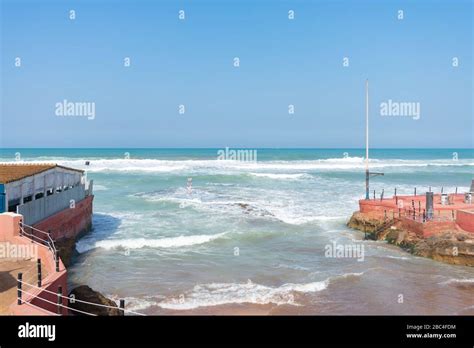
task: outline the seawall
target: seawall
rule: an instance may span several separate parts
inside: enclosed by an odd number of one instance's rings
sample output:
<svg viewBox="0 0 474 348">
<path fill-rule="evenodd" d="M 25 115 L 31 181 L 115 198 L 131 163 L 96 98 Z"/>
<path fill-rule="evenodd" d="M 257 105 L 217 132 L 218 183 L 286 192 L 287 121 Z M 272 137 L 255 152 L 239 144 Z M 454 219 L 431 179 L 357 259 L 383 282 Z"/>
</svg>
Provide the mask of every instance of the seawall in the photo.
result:
<svg viewBox="0 0 474 348">
<path fill-rule="evenodd" d="M 92 225 L 93 205 L 93 201 L 94 195 L 89 195 L 81 201 L 76 203 L 74 208 L 69 208 L 55 214 L 37 223 L 33 227 L 37 228 L 40 230 L 50 232 L 51 236 L 55 241 L 60 253 L 61 258 L 67 267 L 70 263 L 75 250 L 75 244 L 76 240 L 91 230 Z"/>
</svg>

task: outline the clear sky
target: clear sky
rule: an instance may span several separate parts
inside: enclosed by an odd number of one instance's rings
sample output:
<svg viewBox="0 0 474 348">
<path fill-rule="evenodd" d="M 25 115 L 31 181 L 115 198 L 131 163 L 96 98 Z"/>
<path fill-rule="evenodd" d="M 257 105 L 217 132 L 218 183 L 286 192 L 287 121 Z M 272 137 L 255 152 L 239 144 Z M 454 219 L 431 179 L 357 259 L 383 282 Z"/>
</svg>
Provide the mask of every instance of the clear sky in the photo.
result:
<svg viewBox="0 0 474 348">
<path fill-rule="evenodd" d="M 1 0 L 1 119 L 0 146 L 5 147 L 359 147 L 364 147 L 365 79 L 370 80 L 371 143 L 373 147 L 472 147 L 474 134 L 473 119 L 473 0 L 424 0 L 392 1 L 388 0 L 276 1 L 265 0 L 115 1 Z M 380 103 L 390 99 L 397 102 L 420 102 L 420 119 L 380 116 Z M 55 104 L 65 99 L 72 102 L 95 102 L 95 118 L 57 116 Z M 233 67 L 233 57 L 240 57 L 240 68 Z M 295 20 L 288 20 L 288 10 L 295 10 Z M 131 67 L 124 67 L 124 57 L 131 57 Z M 185 10 L 185 21 L 178 19 L 179 10 Z M 185 114 L 179 114 L 177 107 L 185 104 Z M 21 57 L 21 67 L 15 67 L 15 57 Z M 349 67 L 343 67 L 343 57 L 349 57 Z M 288 114 L 289 104 L 294 104 L 295 114 Z M 75 20 L 69 20 L 69 10 L 76 12 Z M 398 10 L 403 10 L 404 20 L 398 20 Z M 460 66 L 453 67 L 453 57 L 457 57 Z"/>
</svg>

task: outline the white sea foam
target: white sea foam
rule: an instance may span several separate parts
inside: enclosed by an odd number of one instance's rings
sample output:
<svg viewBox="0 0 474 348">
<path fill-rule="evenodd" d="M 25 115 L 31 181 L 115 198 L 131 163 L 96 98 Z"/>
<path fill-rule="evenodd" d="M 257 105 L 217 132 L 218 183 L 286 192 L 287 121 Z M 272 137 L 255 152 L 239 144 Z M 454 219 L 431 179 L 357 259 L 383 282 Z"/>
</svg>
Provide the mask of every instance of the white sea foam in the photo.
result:
<svg viewBox="0 0 474 348">
<path fill-rule="evenodd" d="M 104 191 L 109 189 L 107 187 L 103 185 L 96 184 L 93 186 L 93 190 L 96 191 Z"/>
<path fill-rule="evenodd" d="M 115 239 L 103 240 L 92 242 L 85 240 L 81 240 L 75 245 L 78 252 L 82 253 L 95 248 L 102 248 L 107 250 L 116 249 L 138 249 L 147 247 L 150 248 L 175 248 L 203 244 L 214 240 L 220 238 L 225 235 L 225 232 L 213 235 L 202 235 L 182 236 L 157 239 L 133 238 L 135 239 Z"/>
<path fill-rule="evenodd" d="M 346 170 L 363 169 L 365 165 L 363 157 L 349 157 L 345 158 L 335 158 L 312 160 L 286 161 L 268 161 L 248 162 L 213 160 L 169 160 L 147 159 L 102 159 L 90 160 L 90 165 L 85 166 L 85 159 L 67 160 L 58 159 L 57 162 L 63 165 L 86 170 L 89 172 L 105 172 L 109 171 L 124 172 L 154 172 L 158 173 L 193 172 L 210 172 L 220 174 L 224 174 L 230 172 L 241 171 L 255 173 L 256 170 L 289 170 L 293 171 L 298 170 Z M 462 159 L 455 161 L 449 159 L 443 160 L 413 160 L 391 159 L 370 159 L 371 168 L 402 167 L 455 166 L 474 166 L 473 159 Z M 50 163 L 54 159 L 46 161 L 36 161 L 33 163 Z"/>
<path fill-rule="evenodd" d="M 289 180 L 293 180 L 305 178 L 312 178 L 312 176 L 304 173 L 296 174 L 273 173 L 250 173 L 251 176 L 267 178 L 274 179 Z"/>
<path fill-rule="evenodd" d="M 388 258 L 394 259 L 405 260 L 409 260 L 409 257 L 399 256 L 386 255 L 383 257 Z"/>
<path fill-rule="evenodd" d="M 453 278 L 439 284 L 445 285 L 450 284 L 474 284 L 474 278 L 463 278 L 459 279 L 455 278 Z"/>
<path fill-rule="evenodd" d="M 245 201 L 247 200 L 207 201 L 203 201 L 198 197 L 190 198 L 171 196 L 163 197 L 151 197 L 147 200 L 154 201 L 165 201 L 179 204 L 180 208 L 192 207 L 199 210 L 229 213 L 244 213 L 253 216 L 259 216 L 272 219 L 276 219 L 288 224 L 296 225 L 300 225 L 312 222 L 327 221 L 338 221 L 346 218 L 346 216 L 315 215 L 320 212 L 315 212 L 308 207 L 303 205 L 294 205 L 290 207 L 284 202 L 265 200 Z M 244 205 L 248 209 L 243 209 Z"/>
<path fill-rule="evenodd" d="M 332 277 L 325 280 L 307 283 L 287 283 L 277 287 L 272 287 L 254 283 L 250 280 L 245 283 L 216 283 L 196 285 L 191 292 L 180 298 L 172 298 L 158 303 L 158 306 L 166 309 L 181 310 L 187 310 L 202 307 L 214 306 L 226 304 L 241 304 L 245 303 L 262 304 L 271 304 L 281 305 L 285 304 L 299 306 L 295 298 L 295 293 L 313 293 L 322 291 L 328 288 L 331 281 L 343 278 L 361 276 L 364 272 L 358 273 L 348 273 Z"/>
<path fill-rule="evenodd" d="M 279 305 L 285 304 L 298 305 L 294 299 L 293 292 L 314 292 L 321 291 L 327 288 L 329 281 L 323 281 L 304 284 L 285 284 L 279 287 L 273 287 L 256 284 L 249 280 L 247 283 L 214 283 L 201 285 L 197 285 L 193 288 L 192 292 L 182 298 L 176 299 L 174 298 L 157 303 L 159 306 L 166 309 L 183 310 L 187 310 L 202 307 L 214 306 L 226 304 L 240 304 L 244 303 L 265 304 L 271 303 Z"/>
</svg>

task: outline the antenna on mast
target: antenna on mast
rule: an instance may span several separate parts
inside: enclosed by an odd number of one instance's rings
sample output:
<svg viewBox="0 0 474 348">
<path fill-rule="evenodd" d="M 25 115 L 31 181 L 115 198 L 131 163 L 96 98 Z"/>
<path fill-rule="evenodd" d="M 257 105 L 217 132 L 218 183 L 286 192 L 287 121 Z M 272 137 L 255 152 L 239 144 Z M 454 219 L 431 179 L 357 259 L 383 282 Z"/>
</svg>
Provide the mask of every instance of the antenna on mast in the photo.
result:
<svg viewBox="0 0 474 348">
<path fill-rule="evenodd" d="M 366 178 L 365 181 L 366 191 L 366 195 L 365 199 L 368 200 L 370 199 L 369 194 L 369 177 L 372 176 L 380 175 L 384 175 L 384 173 L 380 173 L 372 172 L 369 171 L 369 82 L 367 78 L 366 80 L 366 85 L 365 83 L 366 89 L 366 148 L 365 169 Z"/>
<path fill-rule="evenodd" d="M 369 175 L 370 177 L 369 168 L 369 110 L 368 112 L 369 104 L 369 93 L 368 89 L 369 85 L 368 79 L 366 79 L 366 155 L 365 162 L 366 184 L 366 200 L 369 200 Z"/>
</svg>

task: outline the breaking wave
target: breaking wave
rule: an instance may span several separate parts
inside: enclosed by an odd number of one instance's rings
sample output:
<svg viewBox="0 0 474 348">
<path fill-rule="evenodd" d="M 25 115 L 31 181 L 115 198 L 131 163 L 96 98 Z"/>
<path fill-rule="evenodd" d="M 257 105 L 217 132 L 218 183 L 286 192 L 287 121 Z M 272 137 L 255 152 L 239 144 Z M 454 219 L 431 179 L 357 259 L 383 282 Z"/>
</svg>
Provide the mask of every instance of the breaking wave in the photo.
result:
<svg viewBox="0 0 474 348">
<path fill-rule="evenodd" d="M 210 235 L 202 235 L 182 236 L 157 239 L 148 239 L 142 238 L 128 239 L 106 240 L 97 241 L 92 243 L 81 240 L 77 243 L 76 248 L 79 253 L 83 253 L 96 248 L 100 248 L 108 250 L 115 249 L 138 249 L 147 247 L 148 248 L 175 248 L 203 244 L 214 240 L 220 238 L 226 234 L 221 232 L 220 234 Z"/>
<path fill-rule="evenodd" d="M 200 285 L 196 285 L 190 293 L 179 298 L 173 298 L 157 303 L 161 308 L 177 310 L 187 310 L 196 308 L 222 305 L 227 304 L 241 304 L 245 303 L 262 304 L 290 305 L 299 306 L 295 298 L 295 293 L 313 293 L 322 291 L 328 288 L 331 281 L 338 279 L 350 277 L 360 277 L 364 272 L 360 273 L 348 273 L 326 279 L 326 280 L 301 284 L 297 283 L 289 283 L 276 287 L 267 286 L 254 283 L 250 280 L 245 283 L 213 283 Z"/>
<path fill-rule="evenodd" d="M 90 160 L 90 165 L 85 166 L 85 160 L 79 159 L 70 160 L 56 159 L 52 159 L 48 161 L 35 161 L 35 163 L 49 163 L 53 160 L 62 165 L 86 170 L 90 172 L 106 172 L 110 171 L 121 172 L 154 172 L 158 173 L 193 172 L 201 172 L 224 173 L 237 170 L 244 171 L 250 171 L 251 175 L 254 174 L 271 176 L 273 174 L 259 173 L 255 173 L 256 170 L 289 170 L 293 171 L 302 170 L 343 170 L 364 169 L 364 157 L 348 157 L 346 158 L 333 158 L 313 160 L 283 161 L 269 161 L 247 162 L 227 160 L 170 160 L 148 159 L 102 159 Z M 371 168 L 402 167 L 421 167 L 438 166 L 442 167 L 451 166 L 474 166 L 473 159 L 467 159 L 459 160 L 455 162 L 451 160 L 413 160 L 391 159 L 370 159 Z M 281 174 L 284 175 L 305 175 L 303 174 Z M 279 178 L 276 172 L 274 178 Z"/>
</svg>

